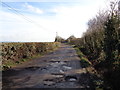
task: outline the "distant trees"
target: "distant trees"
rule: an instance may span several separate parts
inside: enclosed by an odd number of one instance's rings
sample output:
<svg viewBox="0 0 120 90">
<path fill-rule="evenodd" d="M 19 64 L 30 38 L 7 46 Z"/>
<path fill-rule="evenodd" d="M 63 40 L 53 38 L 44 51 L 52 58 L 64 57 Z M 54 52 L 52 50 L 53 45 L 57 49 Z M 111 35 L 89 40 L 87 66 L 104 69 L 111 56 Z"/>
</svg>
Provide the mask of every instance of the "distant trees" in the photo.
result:
<svg viewBox="0 0 120 90">
<path fill-rule="evenodd" d="M 66 41 L 69 43 L 73 43 L 76 38 L 74 35 L 71 35 Z"/>
<path fill-rule="evenodd" d="M 56 35 L 55 42 L 64 42 L 66 40 L 62 38 L 63 37 L 57 36 Z"/>
</svg>

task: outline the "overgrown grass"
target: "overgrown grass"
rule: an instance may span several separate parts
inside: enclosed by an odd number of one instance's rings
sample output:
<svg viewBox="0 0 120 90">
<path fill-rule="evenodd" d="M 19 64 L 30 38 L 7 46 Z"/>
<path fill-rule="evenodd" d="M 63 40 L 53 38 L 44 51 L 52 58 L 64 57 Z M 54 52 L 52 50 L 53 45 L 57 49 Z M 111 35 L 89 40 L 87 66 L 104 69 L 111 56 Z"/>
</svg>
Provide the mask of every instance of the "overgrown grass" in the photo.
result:
<svg viewBox="0 0 120 90">
<path fill-rule="evenodd" d="M 84 68 L 91 66 L 91 63 L 85 56 L 79 49 L 80 48 L 74 47 L 80 59 L 81 67 Z"/>
<path fill-rule="evenodd" d="M 88 59 L 80 50 L 77 46 L 74 45 L 73 47 L 74 47 L 80 59 L 81 67 L 86 69 L 86 71 L 89 75 L 91 80 L 91 84 L 92 82 L 94 86 L 91 86 L 96 90 L 103 90 L 103 83 L 104 85 L 103 80 L 100 76 L 92 65 L 92 64 Z"/>
</svg>

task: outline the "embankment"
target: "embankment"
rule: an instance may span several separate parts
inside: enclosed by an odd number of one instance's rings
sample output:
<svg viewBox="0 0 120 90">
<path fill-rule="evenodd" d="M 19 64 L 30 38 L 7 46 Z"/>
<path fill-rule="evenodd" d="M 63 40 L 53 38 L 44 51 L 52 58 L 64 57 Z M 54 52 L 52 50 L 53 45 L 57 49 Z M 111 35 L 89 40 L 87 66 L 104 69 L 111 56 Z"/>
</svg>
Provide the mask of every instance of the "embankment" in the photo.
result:
<svg viewBox="0 0 120 90">
<path fill-rule="evenodd" d="M 1 44 L 2 48 L 1 52 L 2 60 L 2 69 L 7 69 L 17 64 L 20 64 L 22 62 L 26 61 L 26 60 L 35 56 L 36 56 L 40 55 L 39 56 L 51 51 L 52 51 L 58 47 L 60 43 L 56 42 L 48 42 L 44 43 L 34 42 L 29 42 L 27 43 L 3 43 Z"/>
</svg>

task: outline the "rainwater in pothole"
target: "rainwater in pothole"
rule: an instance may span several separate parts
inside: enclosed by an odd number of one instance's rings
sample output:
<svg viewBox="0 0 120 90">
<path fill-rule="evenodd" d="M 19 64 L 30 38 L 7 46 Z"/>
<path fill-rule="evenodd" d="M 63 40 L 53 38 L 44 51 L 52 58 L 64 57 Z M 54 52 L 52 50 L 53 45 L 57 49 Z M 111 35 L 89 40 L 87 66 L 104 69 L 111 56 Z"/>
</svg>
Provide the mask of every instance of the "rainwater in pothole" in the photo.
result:
<svg viewBox="0 0 120 90">
<path fill-rule="evenodd" d="M 78 80 L 79 79 L 75 76 L 66 76 L 65 79 L 67 82 L 77 82 Z"/>
</svg>

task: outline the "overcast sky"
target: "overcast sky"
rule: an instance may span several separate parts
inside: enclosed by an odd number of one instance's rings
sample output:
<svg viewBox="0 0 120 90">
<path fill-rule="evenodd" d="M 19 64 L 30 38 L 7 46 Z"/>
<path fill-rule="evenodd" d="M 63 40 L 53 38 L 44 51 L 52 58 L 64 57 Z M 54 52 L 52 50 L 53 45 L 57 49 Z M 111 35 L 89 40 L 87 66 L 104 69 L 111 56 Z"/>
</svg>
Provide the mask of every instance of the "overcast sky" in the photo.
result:
<svg viewBox="0 0 120 90">
<path fill-rule="evenodd" d="M 17 2 L 16 0 L 13 0 L 13 2 L 3 2 L 5 3 L 1 4 L 0 13 L 0 26 L 1 24 L 0 32 L 0 41 L 11 41 L 38 42 L 50 42 L 54 41 L 56 34 L 57 31 L 58 33 L 58 35 L 64 38 L 68 38 L 71 35 L 73 35 L 78 38 L 82 36 L 83 32 L 85 32 L 87 28 L 87 22 L 96 15 L 99 11 L 100 10 L 102 10 L 106 8 L 106 0 L 71 0 L 73 1 L 67 0 L 61 0 L 55 1 L 57 0 L 50 0 L 48 3 L 48 0 L 45 1 L 45 2 L 41 0 L 39 1 L 35 0 L 34 2 L 31 0 L 31 2 L 24 2 L 21 0 L 21 2 Z"/>
</svg>

